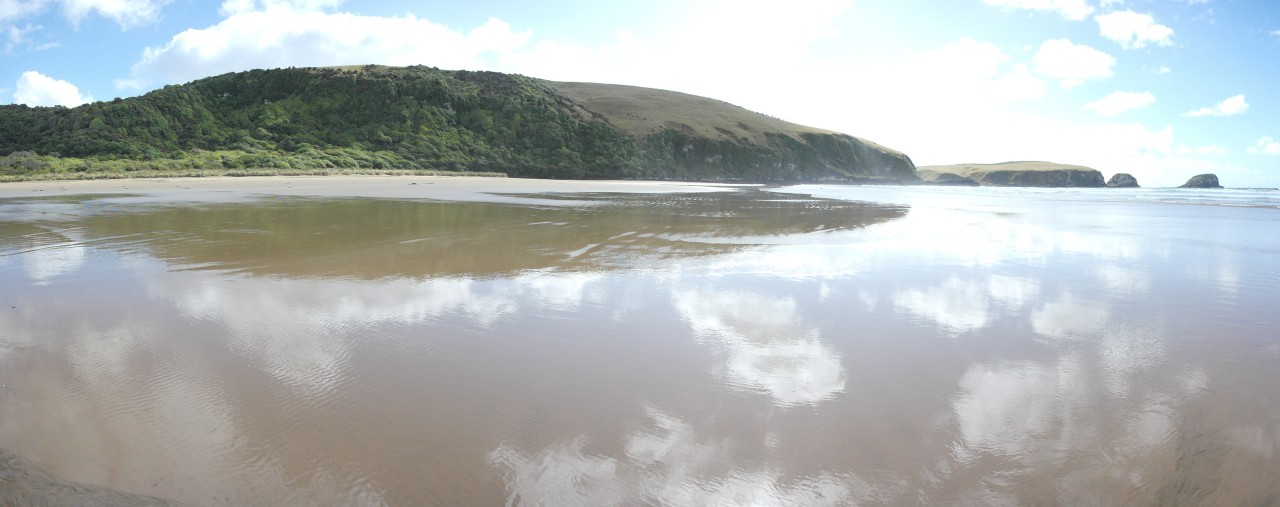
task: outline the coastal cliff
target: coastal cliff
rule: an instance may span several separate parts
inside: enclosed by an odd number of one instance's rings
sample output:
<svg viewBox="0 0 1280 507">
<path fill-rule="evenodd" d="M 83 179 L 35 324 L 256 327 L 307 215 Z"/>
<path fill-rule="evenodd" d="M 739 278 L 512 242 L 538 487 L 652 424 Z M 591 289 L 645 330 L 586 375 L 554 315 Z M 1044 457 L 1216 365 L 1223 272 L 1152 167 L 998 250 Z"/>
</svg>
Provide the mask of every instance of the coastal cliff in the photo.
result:
<svg viewBox="0 0 1280 507">
<path fill-rule="evenodd" d="M 991 164 L 968 164 L 925 166 L 918 168 L 918 174 L 926 181 L 933 181 L 943 178 L 959 177 L 970 179 L 983 186 L 1050 187 L 1105 187 L 1105 181 L 1101 173 L 1095 169 L 1082 166 L 1033 161 L 1022 161 Z"/>
<path fill-rule="evenodd" d="M 669 179 L 726 181 L 830 181 L 902 183 L 918 181 L 912 161 L 902 153 L 844 134 L 790 123 L 717 100 L 669 91 L 614 85 L 552 82 L 512 74 L 443 70 L 427 67 L 354 66 L 350 67 L 274 69 L 232 73 L 166 87 L 138 97 L 86 104 L 75 108 L 0 105 L 0 158 L 0 178 L 118 175 L 142 171 L 186 173 L 251 171 L 258 173 L 339 169 L 505 173 L 509 176 L 575 179 Z"/>
</svg>

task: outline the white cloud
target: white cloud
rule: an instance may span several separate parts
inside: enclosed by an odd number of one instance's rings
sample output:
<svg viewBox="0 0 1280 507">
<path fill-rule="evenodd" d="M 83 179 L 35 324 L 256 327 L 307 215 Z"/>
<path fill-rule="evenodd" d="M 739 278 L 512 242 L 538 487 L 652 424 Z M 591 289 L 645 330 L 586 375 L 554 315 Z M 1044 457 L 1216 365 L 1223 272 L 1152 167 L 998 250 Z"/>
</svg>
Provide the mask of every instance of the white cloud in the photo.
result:
<svg viewBox="0 0 1280 507">
<path fill-rule="evenodd" d="M 86 95 L 82 95 L 77 87 L 69 82 L 52 78 L 35 71 L 26 71 L 19 77 L 13 94 L 14 102 L 31 106 L 51 106 L 58 105 L 74 107 L 94 100 Z"/>
<path fill-rule="evenodd" d="M 1047 12 L 1055 12 L 1067 19 L 1078 21 L 1084 19 L 1095 10 L 1086 0 L 983 0 L 986 5 L 1011 9 L 1017 9 Z"/>
<path fill-rule="evenodd" d="M 5 27 L 3 30 L 5 41 L 4 53 L 11 53 L 13 50 L 30 44 L 30 35 L 43 29 L 44 26 L 28 24 L 22 27 L 16 26 Z"/>
<path fill-rule="evenodd" d="M 77 24 L 90 14 L 95 13 L 105 18 L 113 20 L 123 28 L 127 28 L 152 22 L 158 20 L 160 9 L 170 0 L 60 0 L 63 12 L 68 19 Z"/>
<path fill-rule="evenodd" d="M 266 1 L 256 4 L 249 2 L 227 2 L 222 9 L 233 14 L 216 25 L 202 29 L 189 29 L 175 36 L 163 46 L 147 48 L 128 79 L 118 81 L 116 85 L 130 87 L 145 81 L 182 82 L 222 73 L 259 68 L 377 64 L 401 66 L 419 64 L 458 69 L 480 69 L 488 67 L 481 58 L 484 53 L 511 51 L 524 45 L 532 35 L 530 31 L 514 32 L 507 23 L 495 18 L 466 34 L 409 14 L 402 17 L 375 17 L 344 13 L 329 13 L 319 9 L 333 2 L 315 1 L 292 3 Z"/>
<path fill-rule="evenodd" d="M 226 0 L 220 6 L 219 13 L 224 16 L 230 16 L 247 13 L 259 10 L 267 10 L 283 8 L 300 11 L 318 11 L 336 8 L 341 4 L 343 0 Z"/>
<path fill-rule="evenodd" d="M 1112 76 L 1112 68 L 1116 62 L 1115 58 L 1106 53 L 1085 45 L 1077 45 L 1066 39 L 1045 40 L 1034 58 L 1036 70 L 1044 76 L 1060 80 L 1062 87 L 1069 88 L 1080 85 L 1086 80 L 1107 78 Z"/>
<path fill-rule="evenodd" d="M 22 19 L 35 14 L 43 10 L 47 2 L 43 0 L 0 0 L 0 22 Z"/>
<path fill-rule="evenodd" d="M 1228 152 L 1224 147 L 1217 145 L 1208 145 L 1197 148 L 1197 153 L 1203 155 L 1224 155 Z"/>
<path fill-rule="evenodd" d="M 1174 32 L 1170 27 L 1159 24 L 1151 15 L 1125 10 L 1096 16 L 1095 19 L 1099 25 L 1100 35 L 1118 43 L 1125 49 L 1134 49 L 1143 48 L 1149 43 L 1161 46 L 1171 46 Z"/>
<path fill-rule="evenodd" d="M 1262 136 L 1254 146 L 1248 149 L 1249 153 L 1269 155 L 1280 155 L 1280 142 L 1269 136 Z"/>
<path fill-rule="evenodd" d="M 1184 113 L 1184 116 L 1189 117 L 1222 116 L 1231 116 L 1246 113 L 1250 107 L 1246 100 L 1245 95 L 1240 94 L 1228 98 L 1216 105 L 1211 107 L 1205 107 Z"/>
<path fill-rule="evenodd" d="M 766 113 L 774 111 L 766 102 L 775 102 L 776 89 L 794 81 L 786 76 L 800 74 L 813 75 L 815 68 L 827 68 L 814 60 L 813 51 L 816 44 L 836 35 L 833 22 L 852 6 L 852 0 L 794 0 L 786 3 L 713 1 L 694 3 L 679 16 L 651 30 L 642 32 L 619 31 L 614 41 L 596 47 L 555 40 L 544 40 L 520 51 L 501 56 L 499 62 L 501 69 L 555 80 L 619 83 L 668 89 L 713 97 Z M 794 109 L 794 101 L 776 100 L 782 109 Z M 753 70 L 768 67 L 772 72 L 764 73 Z M 852 63 L 846 59 L 841 67 Z"/>
<path fill-rule="evenodd" d="M 158 20 L 160 9 L 171 0 L 0 0 L 0 22 L 17 20 L 40 14 L 48 7 L 55 6 L 61 10 L 64 16 L 74 24 L 78 24 L 91 14 L 96 14 L 116 22 L 124 29 Z"/>
<path fill-rule="evenodd" d="M 928 77 L 945 80 L 953 91 L 969 95 L 980 95 L 995 101 L 1013 101 L 1038 99 L 1046 93 L 1046 85 L 1032 74 L 1025 64 L 1008 65 L 1011 59 L 1002 49 L 990 43 L 977 41 L 966 37 L 935 50 L 925 51 L 905 64 Z"/>
<path fill-rule="evenodd" d="M 122 78 L 118 79 L 114 79 L 113 84 L 116 89 L 120 91 L 131 91 L 135 92 L 141 90 L 146 86 L 146 82 L 141 79 L 133 78 Z"/>
<path fill-rule="evenodd" d="M 1129 92 L 1117 91 L 1103 98 L 1085 105 L 1083 109 L 1090 110 L 1107 117 L 1113 117 L 1128 111 L 1147 107 L 1155 102 L 1155 96 L 1149 92 Z"/>
<path fill-rule="evenodd" d="M 1161 75 L 1168 74 L 1172 72 L 1171 68 L 1167 66 L 1161 66 L 1156 69 L 1156 73 Z"/>
</svg>

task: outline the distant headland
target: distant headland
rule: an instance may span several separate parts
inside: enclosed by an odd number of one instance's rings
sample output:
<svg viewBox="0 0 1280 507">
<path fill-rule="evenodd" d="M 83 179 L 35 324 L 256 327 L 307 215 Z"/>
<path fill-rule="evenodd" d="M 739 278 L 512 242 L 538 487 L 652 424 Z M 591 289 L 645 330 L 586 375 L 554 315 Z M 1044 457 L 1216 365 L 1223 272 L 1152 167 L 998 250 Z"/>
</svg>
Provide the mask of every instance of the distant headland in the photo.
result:
<svg viewBox="0 0 1280 507">
<path fill-rule="evenodd" d="M 1106 186 L 1102 173 L 1097 170 L 1088 167 L 1040 161 L 1017 161 L 991 164 L 967 164 L 924 166 L 918 168 L 918 174 L 925 182 L 954 181 L 961 179 L 967 179 L 984 186 L 1047 187 L 1101 187 Z"/>
</svg>

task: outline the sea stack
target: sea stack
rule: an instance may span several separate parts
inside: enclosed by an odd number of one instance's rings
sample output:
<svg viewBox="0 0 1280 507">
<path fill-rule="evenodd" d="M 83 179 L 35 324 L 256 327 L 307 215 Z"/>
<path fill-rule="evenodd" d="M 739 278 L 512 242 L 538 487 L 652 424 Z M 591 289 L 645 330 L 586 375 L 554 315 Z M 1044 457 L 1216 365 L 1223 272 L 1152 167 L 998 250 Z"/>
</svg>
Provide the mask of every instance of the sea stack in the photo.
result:
<svg viewBox="0 0 1280 507">
<path fill-rule="evenodd" d="M 1127 173 L 1118 173 L 1114 175 L 1107 181 L 1106 186 L 1112 188 L 1137 188 L 1139 185 L 1135 177 Z"/>
<path fill-rule="evenodd" d="M 1192 177 L 1183 185 L 1178 188 L 1223 188 L 1220 184 L 1218 178 L 1215 174 L 1201 174 Z"/>
</svg>

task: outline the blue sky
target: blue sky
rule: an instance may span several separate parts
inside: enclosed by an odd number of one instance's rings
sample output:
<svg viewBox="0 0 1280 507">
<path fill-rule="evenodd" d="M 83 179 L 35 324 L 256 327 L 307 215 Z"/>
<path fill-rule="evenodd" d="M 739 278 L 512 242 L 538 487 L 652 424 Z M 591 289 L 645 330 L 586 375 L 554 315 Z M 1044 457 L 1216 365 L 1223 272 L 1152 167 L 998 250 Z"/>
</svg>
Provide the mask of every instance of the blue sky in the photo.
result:
<svg viewBox="0 0 1280 507">
<path fill-rule="evenodd" d="M 1089 165 L 1105 173 L 1130 172 L 1145 186 L 1173 186 L 1200 172 L 1216 172 L 1227 186 L 1280 186 L 1280 1 L 1253 0 L 793 0 L 785 2 L 699 1 L 608 2 L 573 0 L 550 5 L 524 1 L 466 2 L 299 0 L 0 0 L 0 104 L 65 105 L 137 95 L 152 89 L 230 71 L 270 67 L 380 63 L 505 71 L 548 79 L 634 84 L 714 97 L 787 120 L 849 133 L 908 153 L 918 165 L 1016 160 L 1042 160 Z"/>
</svg>

